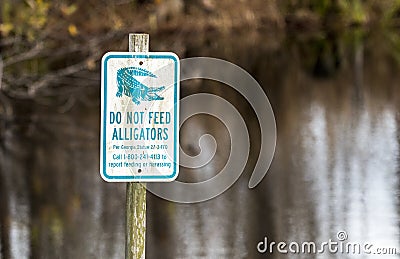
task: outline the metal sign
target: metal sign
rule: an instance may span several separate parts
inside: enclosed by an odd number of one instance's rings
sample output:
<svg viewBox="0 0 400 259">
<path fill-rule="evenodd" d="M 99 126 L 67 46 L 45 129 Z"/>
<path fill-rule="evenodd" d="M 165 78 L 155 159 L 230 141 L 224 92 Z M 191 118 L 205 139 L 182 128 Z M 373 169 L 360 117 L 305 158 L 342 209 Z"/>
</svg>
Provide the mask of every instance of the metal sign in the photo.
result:
<svg viewBox="0 0 400 259">
<path fill-rule="evenodd" d="M 112 182 L 130 182 L 134 181 L 151 182 L 161 182 L 172 181 L 178 176 L 179 166 L 179 59 L 174 53 L 164 52 L 148 52 L 144 53 L 120 52 L 109 52 L 102 57 L 101 92 L 101 130 L 100 153 L 100 174 L 105 181 Z"/>
</svg>

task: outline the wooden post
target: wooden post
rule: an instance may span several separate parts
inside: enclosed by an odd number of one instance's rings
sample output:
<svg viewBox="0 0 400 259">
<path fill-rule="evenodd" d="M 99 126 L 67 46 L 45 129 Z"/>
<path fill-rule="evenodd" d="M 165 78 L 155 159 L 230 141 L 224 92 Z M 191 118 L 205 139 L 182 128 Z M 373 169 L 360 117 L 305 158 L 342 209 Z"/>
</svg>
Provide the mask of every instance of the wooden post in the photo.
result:
<svg viewBox="0 0 400 259">
<path fill-rule="evenodd" d="M 145 259 L 145 246 L 146 224 L 146 192 L 145 183 L 136 183 L 127 183 L 126 198 L 126 240 L 125 255 L 126 259 Z M 149 34 L 129 34 L 129 52 L 149 52 Z"/>
</svg>

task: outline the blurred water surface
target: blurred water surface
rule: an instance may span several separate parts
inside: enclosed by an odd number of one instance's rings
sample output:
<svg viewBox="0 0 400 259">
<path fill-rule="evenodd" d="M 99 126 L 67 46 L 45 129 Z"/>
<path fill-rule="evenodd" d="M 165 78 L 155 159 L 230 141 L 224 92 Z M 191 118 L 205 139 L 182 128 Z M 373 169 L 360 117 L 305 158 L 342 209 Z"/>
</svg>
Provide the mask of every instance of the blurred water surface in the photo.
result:
<svg viewBox="0 0 400 259">
<path fill-rule="evenodd" d="M 369 242 L 379 247 L 400 247 L 399 161 L 400 127 L 399 54 L 393 46 L 399 43 L 386 40 L 385 35 L 367 35 L 356 32 L 349 32 L 340 37 L 328 34 L 299 38 L 288 38 L 275 42 L 268 37 L 260 37 L 242 42 L 223 38 L 205 45 L 194 42 L 186 43 L 186 56 L 212 56 L 226 59 L 246 68 L 260 83 L 269 97 L 276 116 L 278 137 L 275 157 L 268 175 L 256 189 L 248 190 L 247 184 L 259 152 L 260 129 L 254 113 L 246 102 L 237 92 L 219 83 L 195 80 L 182 83 L 182 97 L 202 91 L 220 95 L 235 105 L 245 119 L 251 135 L 250 159 L 242 176 L 235 185 L 222 195 L 212 200 L 197 204 L 175 204 L 148 193 L 147 236 L 146 253 L 149 258 L 282 258 L 279 254 L 258 254 L 256 246 L 265 237 L 272 241 L 311 241 L 322 242 L 336 238 L 337 231 L 346 230 L 350 242 Z M 78 100 L 70 109 L 68 103 L 61 105 L 46 105 L 46 99 L 33 102 L 12 101 L 13 115 L 2 116 L 0 127 L 0 258 L 124 258 L 124 220 L 125 184 L 104 183 L 99 174 L 99 110 L 97 85 L 87 97 L 94 102 Z M 181 169 L 180 180 L 198 181 L 210 178 L 223 167 L 230 152 L 241 152 L 241 150 L 231 150 L 228 132 L 221 122 L 209 116 L 199 115 L 185 122 L 181 130 L 181 145 L 187 153 L 194 155 L 199 152 L 198 138 L 207 132 L 216 138 L 218 145 L 216 156 L 207 166 L 196 170 Z M 296 258 L 353 258 L 342 254 L 296 255 Z M 400 258 L 396 254 L 384 258 Z"/>
</svg>

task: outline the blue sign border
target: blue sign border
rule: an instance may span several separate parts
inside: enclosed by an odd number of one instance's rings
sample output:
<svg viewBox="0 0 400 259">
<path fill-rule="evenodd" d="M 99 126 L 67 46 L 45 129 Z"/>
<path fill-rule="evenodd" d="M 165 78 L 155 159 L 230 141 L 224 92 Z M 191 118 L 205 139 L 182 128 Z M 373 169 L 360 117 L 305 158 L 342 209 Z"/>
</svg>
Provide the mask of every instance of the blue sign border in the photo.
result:
<svg viewBox="0 0 400 259">
<path fill-rule="evenodd" d="M 169 180 L 173 181 L 177 177 L 178 169 L 177 161 L 178 153 L 177 145 L 178 139 L 178 125 L 179 121 L 178 116 L 178 106 L 179 102 L 178 89 L 179 91 L 178 84 L 179 60 L 175 54 L 171 53 L 162 53 L 158 54 L 154 53 L 144 54 L 133 54 L 109 52 L 104 55 L 102 61 L 102 73 L 103 71 L 102 79 L 104 83 L 102 91 L 103 91 L 102 98 L 104 102 L 103 108 L 104 110 L 102 116 L 103 116 L 102 134 L 102 143 L 100 143 L 102 148 L 101 153 L 102 158 L 101 173 L 103 179 L 112 181 L 127 180 L 133 181 L 138 180 L 146 180 L 155 181 L 159 179 L 164 181 Z M 158 59 L 172 59 L 174 62 L 174 141 L 174 147 L 173 170 L 172 174 L 168 175 L 138 175 L 112 176 L 107 174 L 106 169 L 107 169 L 106 162 L 106 152 L 107 108 L 107 62 L 114 58 L 124 58 L 147 59 L 151 58 Z"/>
</svg>

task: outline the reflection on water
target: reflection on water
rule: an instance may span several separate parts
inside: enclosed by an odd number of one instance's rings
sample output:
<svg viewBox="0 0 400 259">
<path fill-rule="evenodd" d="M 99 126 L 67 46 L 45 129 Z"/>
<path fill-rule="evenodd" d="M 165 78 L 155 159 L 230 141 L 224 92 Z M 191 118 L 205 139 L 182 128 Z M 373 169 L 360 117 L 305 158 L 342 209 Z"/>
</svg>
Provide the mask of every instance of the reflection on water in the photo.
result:
<svg viewBox="0 0 400 259">
<path fill-rule="evenodd" d="M 206 91 L 221 95 L 237 106 L 250 128 L 251 141 L 250 160 L 244 174 L 235 185 L 222 195 L 210 201 L 198 204 L 184 205 L 167 202 L 152 195 L 148 196 L 148 227 L 146 251 L 148 258 L 280 258 L 280 254 L 260 255 L 255 247 L 265 236 L 272 241 L 327 241 L 335 238 L 339 229 L 347 232 L 349 242 L 369 242 L 382 247 L 400 247 L 399 163 L 400 137 L 400 99 L 398 67 L 389 54 L 385 46 L 377 45 L 373 37 L 366 42 L 357 39 L 345 40 L 329 37 L 329 41 L 313 40 L 287 43 L 283 48 L 259 43 L 257 49 L 246 49 L 225 43 L 203 51 L 199 46 L 189 46 L 192 50 L 191 55 L 206 55 L 223 57 L 221 53 L 236 53 L 234 61 L 249 70 L 264 87 L 269 96 L 276 115 L 278 134 L 277 151 L 270 171 L 259 187 L 250 191 L 246 186 L 259 149 L 259 129 L 253 113 L 243 99 L 225 86 L 209 82 L 189 82 L 182 85 L 182 94 L 187 95 L 199 91 Z M 98 173 L 98 108 L 77 104 L 69 113 L 62 113 L 35 103 L 32 108 L 17 112 L 18 116 L 1 127 L 0 170 L 0 236 L 1 258 L 86 258 L 122 258 L 124 251 L 124 184 L 110 184 L 102 182 Z M 181 179 L 204 179 L 210 177 L 216 169 L 222 167 L 231 151 L 226 129 L 216 120 L 203 115 L 189 120 L 182 129 L 181 140 L 184 149 L 193 154 L 198 153 L 197 137 L 204 133 L 214 134 L 218 143 L 217 157 L 205 168 L 181 171 Z M 297 255 L 296 258 L 347 258 L 342 255 Z M 399 258 L 393 255 L 384 258 Z"/>
<path fill-rule="evenodd" d="M 122 205 L 124 198 L 124 189 L 117 185 L 104 185 L 94 172 L 98 171 L 98 122 L 97 107 L 79 107 L 66 116 L 48 109 L 35 110 L 21 114 L 17 121 L 8 121 L 2 140 L 1 159 L 2 204 L 1 219 L 2 254 L 4 258 L 38 258 L 96 258 L 100 255 L 105 258 L 123 257 L 124 237 L 120 235 L 124 230 Z"/>
</svg>

